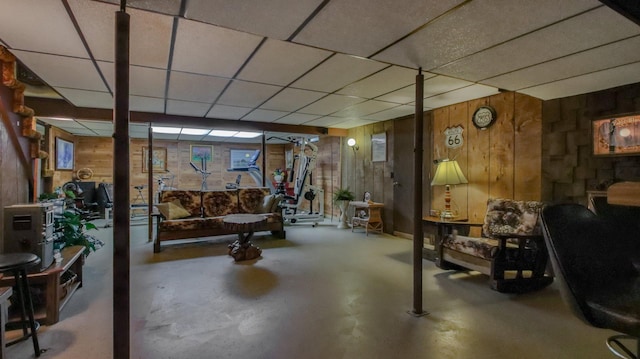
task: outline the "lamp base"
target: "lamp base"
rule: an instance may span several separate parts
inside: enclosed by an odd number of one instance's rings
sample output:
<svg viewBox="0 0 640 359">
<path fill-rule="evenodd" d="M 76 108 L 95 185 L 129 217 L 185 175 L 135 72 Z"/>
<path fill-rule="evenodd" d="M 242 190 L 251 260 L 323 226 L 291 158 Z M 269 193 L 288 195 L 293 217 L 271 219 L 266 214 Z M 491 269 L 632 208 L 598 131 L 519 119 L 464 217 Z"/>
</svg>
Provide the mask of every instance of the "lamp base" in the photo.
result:
<svg viewBox="0 0 640 359">
<path fill-rule="evenodd" d="M 451 220 L 455 218 L 457 216 L 450 210 L 443 210 L 440 214 L 440 218 L 443 220 Z"/>
</svg>

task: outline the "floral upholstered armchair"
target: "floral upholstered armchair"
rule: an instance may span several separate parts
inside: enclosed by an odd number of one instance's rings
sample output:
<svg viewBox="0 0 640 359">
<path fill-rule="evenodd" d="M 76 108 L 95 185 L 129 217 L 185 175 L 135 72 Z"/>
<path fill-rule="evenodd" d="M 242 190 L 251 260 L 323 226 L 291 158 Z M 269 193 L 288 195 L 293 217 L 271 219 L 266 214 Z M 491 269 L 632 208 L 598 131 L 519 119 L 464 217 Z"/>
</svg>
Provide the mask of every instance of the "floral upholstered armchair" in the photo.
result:
<svg viewBox="0 0 640 359">
<path fill-rule="evenodd" d="M 547 265 L 548 255 L 542 235 L 538 217 L 543 204 L 536 201 L 519 201 L 507 199 L 489 199 L 487 205 L 487 211 L 482 228 L 482 237 L 461 236 L 455 233 L 445 237 L 439 247 L 438 266 L 443 269 L 474 270 L 489 275 L 491 288 L 500 292 L 519 293 L 540 289 L 550 284 L 554 278 L 545 273 Z"/>
</svg>

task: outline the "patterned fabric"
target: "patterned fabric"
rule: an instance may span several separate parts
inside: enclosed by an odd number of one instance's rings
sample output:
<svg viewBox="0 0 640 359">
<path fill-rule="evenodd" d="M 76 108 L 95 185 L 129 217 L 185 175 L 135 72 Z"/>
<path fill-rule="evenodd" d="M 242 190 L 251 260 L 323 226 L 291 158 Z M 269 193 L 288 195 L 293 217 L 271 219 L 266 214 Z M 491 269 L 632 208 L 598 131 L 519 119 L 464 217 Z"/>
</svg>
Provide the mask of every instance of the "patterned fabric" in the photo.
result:
<svg viewBox="0 0 640 359">
<path fill-rule="evenodd" d="M 489 238 L 494 234 L 508 234 L 537 235 L 541 235 L 541 230 L 538 220 L 538 216 L 543 204 L 537 201 L 518 201 L 506 199 L 489 199 L 487 205 L 487 211 L 484 222 L 483 229 L 483 236 Z"/>
<path fill-rule="evenodd" d="M 160 230 L 165 231 L 174 231 L 187 230 L 200 229 L 204 228 L 204 224 L 205 220 L 201 218 L 190 218 L 186 219 L 164 220 L 159 223 Z"/>
<path fill-rule="evenodd" d="M 260 213 L 262 208 L 264 197 L 270 193 L 269 188 L 240 188 L 238 192 L 239 213 L 252 213 L 250 214 Z"/>
<path fill-rule="evenodd" d="M 189 211 L 190 215 L 194 217 L 200 217 L 202 212 L 201 207 L 201 191 L 179 190 L 169 190 L 167 191 L 162 191 L 160 194 L 160 202 L 171 202 L 175 199 L 179 200 L 183 208 Z"/>
<path fill-rule="evenodd" d="M 203 228 L 208 229 L 224 229 L 224 224 L 223 222 L 224 216 L 220 216 L 218 217 L 208 217 L 204 218 Z"/>
<path fill-rule="evenodd" d="M 453 250 L 489 260 L 494 257 L 497 253 L 499 241 L 491 238 L 493 234 L 505 234 L 538 235 L 542 234 L 538 219 L 539 212 L 543 206 L 542 202 L 532 201 L 518 201 L 506 199 L 490 199 L 487 204 L 487 211 L 484 222 L 483 229 L 483 238 L 458 235 L 453 234 L 446 237 L 442 242 L 442 246 Z M 508 239 L 507 242 L 507 258 L 517 255 L 517 240 Z M 527 240 L 525 246 L 533 248 L 536 243 Z"/>
<path fill-rule="evenodd" d="M 202 199 L 204 214 L 205 217 L 213 217 L 224 216 L 229 214 L 238 213 L 237 192 L 236 190 L 226 190 L 222 191 L 211 191 L 203 192 Z"/>
</svg>

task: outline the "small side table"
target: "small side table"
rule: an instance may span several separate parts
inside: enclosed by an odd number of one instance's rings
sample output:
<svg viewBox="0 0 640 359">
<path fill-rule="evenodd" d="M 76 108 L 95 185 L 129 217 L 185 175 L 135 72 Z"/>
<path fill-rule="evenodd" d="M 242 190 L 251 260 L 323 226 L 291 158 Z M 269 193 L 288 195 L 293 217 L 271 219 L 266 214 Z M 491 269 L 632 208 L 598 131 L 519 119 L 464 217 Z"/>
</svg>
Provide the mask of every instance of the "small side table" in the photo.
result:
<svg viewBox="0 0 640 359">
<path fill-rule="evenodd" d="M 11 287 L 0 287 L 0 359 L 7 359 L 6 351 L 5 330 L 6 324 L 8 320 L 8 313 L 9 299 L 13 292 Z"/>
<path fill-rule="evenodd" d="M 266 216 L 255 214 L 232 214 L 224 217 L 223 222 L 226 228 L 227 228 L 238 233 L 238 240 L 230 244 L 229 245 L 229 255 L 233 257 L 235 261 L 249 260 L 257 258 L 261 256 L 262 250 L 258 247 L 254 246 L 250 241 L 255 229 L 261 227 L 267 220 Z"/>
<path fill-rule="evenodd" d="M 381 212 L 384 207 L 383 203 L 368 202 L 360 201 L 352 201 L 348 204 L 354 207 L 355 211 L 354 216 L 352 219 L 352 230 L 358 227 L 364 227 L 367 236 L 370 231 L 378 233 L 383 233 L 383 224 Z M 364 211 L 365 215 L 361 217 L 358 215 L 360 211 Z"/>
<path fill-rule="evenodd" d="M 482 226 L 483 223 L 468 222 L 468 219 L 456 219 L 452 220 L 442 219 L 441 217 L 425 216 L 422 220 L 424 225 L 436 228 L 435 239 L 434 244 L 435 250 L 433 251 L 423 248 L 423 257 L 426 259 L 433 258 L 435 253 L 436 264 L 439 264 L 440 254 L 440 245 L 442 240 L 452 233 L 455 228 L 461 235 L 468 235 L 471 226 L 472 227 Z M 434 253 L 428 253 L 430 252 L 436 252 Z"/>
</svg>

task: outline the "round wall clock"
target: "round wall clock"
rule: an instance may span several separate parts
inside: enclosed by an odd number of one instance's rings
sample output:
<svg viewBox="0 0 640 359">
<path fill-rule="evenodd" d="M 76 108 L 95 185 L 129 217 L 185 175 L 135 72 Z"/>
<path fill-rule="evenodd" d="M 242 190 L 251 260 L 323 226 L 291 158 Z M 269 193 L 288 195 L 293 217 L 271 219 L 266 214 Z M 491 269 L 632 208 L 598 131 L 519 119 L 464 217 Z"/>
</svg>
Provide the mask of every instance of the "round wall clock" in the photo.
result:
<svg viewBox="0 0 640 359">
<path fill-rule="evenodd" d="M 480 106 L 474 113 L 472 119 L 474 126 L 481 130 L 484 130 L 491 126 L 496 120 L 496 111 L 492 107 L 488 106 Z"/>
</svg>

